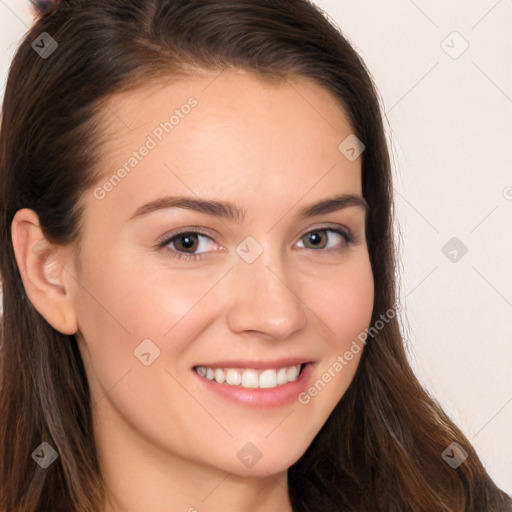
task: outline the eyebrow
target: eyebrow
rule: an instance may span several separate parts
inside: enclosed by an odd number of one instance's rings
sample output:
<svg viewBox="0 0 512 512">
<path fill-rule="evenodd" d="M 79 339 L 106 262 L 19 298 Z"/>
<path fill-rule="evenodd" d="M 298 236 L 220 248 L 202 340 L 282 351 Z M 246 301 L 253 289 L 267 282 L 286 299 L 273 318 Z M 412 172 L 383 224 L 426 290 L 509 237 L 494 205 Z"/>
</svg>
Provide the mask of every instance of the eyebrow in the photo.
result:
<svg viewBox="0 0 512 512">
<path fill-rule="evenodd" d="M 167 196 L 155 200 L 143 205 L 136 210 L 129 220 L 141 217 L 160 210 L 175 208 L 187 209 L 233 221 L 242 222 L 247 212 L 230 202 L 213 200 L 187 196 Z M 366 200 L 362 196 L 354 194 L 341 194 L 307 206 L 298 212 L 298 218 L 303 219 L 333 212 L 349 207 L 357 207 L 363 209 L 366 215 L 369 210 L 369 206 Z"/>
</svg>

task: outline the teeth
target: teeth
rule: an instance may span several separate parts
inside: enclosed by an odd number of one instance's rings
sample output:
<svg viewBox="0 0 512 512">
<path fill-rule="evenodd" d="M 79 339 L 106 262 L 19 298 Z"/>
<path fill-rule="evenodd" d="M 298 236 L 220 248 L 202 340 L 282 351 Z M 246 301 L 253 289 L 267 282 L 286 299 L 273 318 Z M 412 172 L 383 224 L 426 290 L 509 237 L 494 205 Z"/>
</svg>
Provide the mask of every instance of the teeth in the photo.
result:
<svg viewBox="0 0 512 512">
<path fill-rule="evenodd" d="M 282 368 L 278 370 L 277 375 L 277 384 L 281 385 L 286 383 L 287 381 L 288 383 L 287 372 L 287 368 Z"/>
<path fill-rule="evenodd" d="M 291 366 L 286 369 L 287 380 L 292 381 L 296 379 L 299 373 L 300 369 L 300 366 L 299 368 L 296 366 Z"/>
<path fill-rule="evenodd" d="M 233 369 L 229 369 L 226 374 L 226 383 L 232 385 L 240 385 L 241 383 L 241 377 L 239 372 Z"/>
<path fill-rule="evenodd" d="M 259 386 L 259 379 L 257 371 L 252 369 L 246 369 L 242 374 L 241 383 L 242 387 L 249 388 L 258 388 Z"/>
<path fill-rule="evenodd" d="M 259 388 L 272 388 L 277 386 L 277 378 L 275 369 L 269 369 L 262 372 L 259 377 Z"/>
<path fill-rule="evenodd" d="M 247 388 L 273 388 L 297 380 L 300 373 L 301 364 L 275 369 L 269 369 L 261 370 L 259 374 L 256 369 L 249 369 L 241 370 L 230 368 L 213 368 L 202 366 L 195 367 L 195 371 L 201 376 L 220 383 Z"/>
</svg>

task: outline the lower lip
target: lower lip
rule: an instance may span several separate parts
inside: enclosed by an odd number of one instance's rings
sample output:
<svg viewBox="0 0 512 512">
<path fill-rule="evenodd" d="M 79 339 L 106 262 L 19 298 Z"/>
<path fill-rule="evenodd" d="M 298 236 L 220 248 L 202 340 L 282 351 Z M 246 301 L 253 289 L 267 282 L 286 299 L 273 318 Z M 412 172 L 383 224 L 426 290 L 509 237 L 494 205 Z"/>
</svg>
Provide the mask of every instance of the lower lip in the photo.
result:
<svg viewBox="0 0 512 512">
<path fill-rule="evenodd" d="M 201 383 L 209 390 L 236 403 L 252 407 L 264 409 L 280 407 L 290 404 L 297 400 L 299 394 L 304 391 L 308 383 L 313 370 L 313 364 L 307 362 L 297 380 L 272 388 L 247 388 L 220 383 L 201 376 L 193 369 L 192 370 Z"/>
</svg>

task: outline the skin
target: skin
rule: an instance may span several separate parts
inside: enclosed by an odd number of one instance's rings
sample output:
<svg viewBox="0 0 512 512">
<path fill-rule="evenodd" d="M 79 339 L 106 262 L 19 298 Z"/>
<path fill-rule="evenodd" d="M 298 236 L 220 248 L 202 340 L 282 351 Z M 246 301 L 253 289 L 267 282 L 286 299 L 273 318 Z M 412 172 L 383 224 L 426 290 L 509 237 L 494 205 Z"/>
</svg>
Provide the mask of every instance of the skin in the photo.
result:
<svg viewBox="0 0 512 512">
<path fill-rule="evenodd" d="M 72 246 L 55 246 L 45 239 L 34 211 L 18 210 L 12 224 L 13 243 L 23 282 L 32 303 L 56 330 L 77 336 L 91 391 L 95 438 L 102 471 L 109 493 L 103 511 L 281 511 L 291 511 L 287 489 L 287 469 L 301 457 L 353 380 L 361 352 L 311 401 L 267 409 L 238 405 L 204 389 L 191 369 L 195 364 L 222 359 L 271 359 L 300 355 L 316 362 L 310 384 L 316 382 L 370 322 L 373 307 L 374 285 L 365 234 L 365 210 L 354 206 L 303 220 L 297 218 L 299 209 L 339 193 L 361 195 L 361 157 L 351 162 L 338 149 L 338 144 L 353 132 L 339 103 L 327 90 L 303 78 L 271 83 L 239 70 L 199 75 L 155 87 L 154 83 L 111 97 L 102 116 L 103 139 L 100 186 L 140 147 L 155 128 L 193 95 L 199 103 L 104 199 L 97 199 L 91 189 L 83 196 L 86 207 L 79 255 Z M 163 209 L 129 221 L 136 208 L 161 196 L 178 194 L 233 202 L 247 211 L 242 223 L 185 209 Z M 188 253 L 204 253 L 200 261 L 174 259 L 172 253 L 187 251 L 177 238 L 165 248 L 154 248 L 159 239 L 193 226 L 207 232 Z M 250 265 L 236 253 L 237 246 L 250 235 L 262 246 L 263 253 Z M 144 339 L 152 339 L 161 355 L 146 367 L 133 353 Z M 308 234 L 316 228 L 348 228 L 356 240 L 350 245 L 336 233 L 325 231 L 317 249 Z M 249 441 L 259 448 L 262 458 L 250 468 L 241 463 L 236 454 Z"/>
</svg>

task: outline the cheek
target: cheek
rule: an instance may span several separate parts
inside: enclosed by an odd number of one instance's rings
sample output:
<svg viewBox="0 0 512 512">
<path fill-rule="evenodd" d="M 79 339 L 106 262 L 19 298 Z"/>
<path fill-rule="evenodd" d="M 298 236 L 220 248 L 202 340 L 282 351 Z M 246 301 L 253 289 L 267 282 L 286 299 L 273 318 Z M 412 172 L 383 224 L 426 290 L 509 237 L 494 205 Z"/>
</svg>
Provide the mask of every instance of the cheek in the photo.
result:
<svg viewBox="0 0 512 512">
<path fill-rule="evenodd" d="M 192 274 L 185 271 L 172 271 L 162 266 L 150 265 L 145 261 L 152 259 L 146 255 L 142 257 L 126 256 L 113 252 L 111 254 L 105 253 L 105 257 L 88 256 L 91 263 L 79 277 L 80 286 L 78 296 L 77 307 L 83 328 L 95 329 L 95 335 L 90 339 L 106 339 L 107 333 L 115 334 L 115 338 L 123 338 L 131 343 L 150 337 L 162 338 L 180 327 L 181 320 L 194 310 L 204 296 L 214 285 L 218 277 L 210 272 L 200 276 L 197 271 Z"/>
<path fill-rule="evenodd" d="M 79 277 L 80 286 L 76 304 L 79 330 L 87 342 L 87 352 L 84 345 L 81 349 L 84 360 L 89 359 L 94 368 L 93 379 L 105 389 L 109 389 L 132 368 L 145 367 L 143 362 L 153 361 L 151 368 L 163 365 L 173 371 L 180 361 L 182 355 L 215 315 L 207 296 L 224 273 L 194 272 L 194 277 L 182 270 L 173 272 L 154 266 L 150 267 L 134 260 L 124 259 L 119 255 L 100 260 L 91 257 L 93 263 Z M 124 388 L 136 379 L 132 372 L 123 383 Z"/>
<path fill-rule="evenodd" d="M 318 311 L 324 312 L 321 317 L 323 328 L 323 354 L 305 391 L 298 396 L 299 410 L 310 419 L 304 423 L 305 439 L 312 439 L 319 431 L 352 382 L 364 349 L 360 336 L 369 326 L 373 310 L 374 292 L 373 275 L 369 258 L 362 258 L 333 273 L 323 289 L 324 293 L 310 296 Z M 292 431 L 288 431 L 284 435 L 292 435 Z"/>
<path fill-rule="evenodd" d="M 180 386 L 188 377 L 183 360 L 183 356 L 203 329 L 212 315 L 201 300 L 215 284 L 220 276 L 211 275 L 193 279 L 185 272 L 170 273 L 118 260 L 116 265 L 106 264 L 106 260 L 100 265 L 94 265 L 81 276 L 83 288 L 77 306 L 79 317 L 79 329 L 87 343 L 80 343 L 80 351 L 85 364 L 93 402 L 109 421 L 118 421 L 108 404 L 111 400 L 116 404 L 116 408 L 130 425 L 162 445 L 169 441 L 164 438 L 157 439 L 159 434 L 152 430 L 153 424 L 174 429 L 177 436 L 184 441 L 194 434 L 186 420 L 174 420 L 186 409 L 193 409 L 198 406 Z"/>
<path fill-rule="evenodd" d="M 306 392 L 307 396 L 299 397 L 299 403 L 309 406 L 318 419 L 318 427 L 322 424 L 350 385 L 357 369 L 364 348 L 361 335 L 369 326 L 373 312 L 374 290 L 374 281 L 369 257 L 362 257 L 334 271 L 323 288 L 324 294 L 314 296 L 317 310 L 322 312 L 321 318 L 323 326 L 323 354 L 315 370 L 311 386 Z"/>
<path fill-rule="evenodd" d="M 338 351 L 345 351 L 351 344 L 369 325 L 373 311 L 374 293 L 374 286 L 373 275 L 369 258 L 360 258 L 352 263 L 333 272 L 323 286 L 323 293 L 315 295 L 314 299 L 321 318 L 326 327 L 326 340 L 332 348 Z"/>
</svg>

